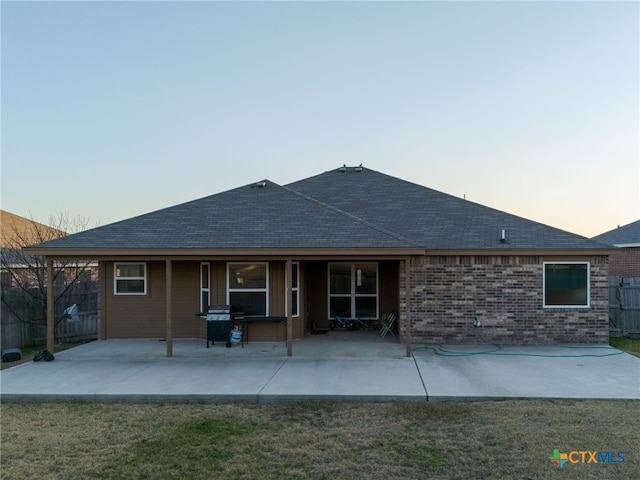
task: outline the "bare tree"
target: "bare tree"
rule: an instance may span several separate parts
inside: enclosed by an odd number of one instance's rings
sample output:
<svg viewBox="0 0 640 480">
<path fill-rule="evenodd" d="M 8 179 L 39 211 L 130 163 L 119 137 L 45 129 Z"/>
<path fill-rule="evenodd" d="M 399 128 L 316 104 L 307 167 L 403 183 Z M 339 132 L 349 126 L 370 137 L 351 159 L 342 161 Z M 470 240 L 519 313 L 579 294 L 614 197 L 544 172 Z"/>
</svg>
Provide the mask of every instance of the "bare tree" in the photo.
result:
<svg viewBox="0 0 640 480">
<path fill-rule="evenodd" d="M 47 265 L 45 256 L 30 255 L 22 251 L 24 247 L 60 238 L 87 229 L 89 223 L 87 219 L 71 216 L 62 213 L 51 216 L 47 226 L 32 219 L 26 219 L 2 211 L 2 222 L 1 229 L 2 235 L 1 268 L 3 277 L 1 298 L 4 314 L 9 313 L 19 322 L 46 325 L 47 319 L 47 280 L 46 271 Z M 65 318 L 63 311 L 72 304 L 80 305 L 91 300 L 95 302 L 96 292 L 96 281 L 93 277 L 91 268 L 93 264 L 90 260 L 78 260 L 64 261 L 54 261 L 53 281 L 54 285 L 54 317 L 57 324 Z"/>
</svg>

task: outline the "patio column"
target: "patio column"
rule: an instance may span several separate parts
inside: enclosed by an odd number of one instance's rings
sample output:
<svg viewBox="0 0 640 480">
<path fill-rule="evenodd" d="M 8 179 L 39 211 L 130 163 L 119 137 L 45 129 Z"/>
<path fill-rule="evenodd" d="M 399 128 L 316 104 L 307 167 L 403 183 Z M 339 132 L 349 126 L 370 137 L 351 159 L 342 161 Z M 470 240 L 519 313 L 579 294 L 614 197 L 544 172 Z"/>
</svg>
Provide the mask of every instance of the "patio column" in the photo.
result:
<svg viewBox="0 0 640 480">
<path fill-rule="evenodd" d="M 172 321 L 172 260 L 168 259 L 166 261 L 166 291 L 165 295 L 166 323 L 166 357 L 172 357 L 173 348 Z"/>
<path fill-rule="evenodd" d="M 287 319 L 286 326 L 287 348 L 287 356 L 292 356 L 292 322 L 293 318 L 292 313 L 293 309 L 292 280 L 293 272 L 291 259 L 286 259 L 286 272 L 285 276 L 286 290 L 286 297 Z"/>
<path fill-rule="evenodd" d="M 54 301 L 55 297 L 53 275 L 53 260 L 48 258 L 46 260 L 46 281 L 47 289 L 46 304 L 47 326 L 47 350 L 54 354 L 54 335 L 55 337 L 54 329 L 55 325 L 54 316 Z"/>
<path fill-rule="evenodd" d="M 406 357 L 411 357 L 411 327 L 410 329 L 411 321 L 411 300 L 412 296 L 411 291 L 411 257 L 407 257 L 405 260 L 406 284 L 406 301 L 405 324 L 404 329 L 405 353 Z"/>
</svg>

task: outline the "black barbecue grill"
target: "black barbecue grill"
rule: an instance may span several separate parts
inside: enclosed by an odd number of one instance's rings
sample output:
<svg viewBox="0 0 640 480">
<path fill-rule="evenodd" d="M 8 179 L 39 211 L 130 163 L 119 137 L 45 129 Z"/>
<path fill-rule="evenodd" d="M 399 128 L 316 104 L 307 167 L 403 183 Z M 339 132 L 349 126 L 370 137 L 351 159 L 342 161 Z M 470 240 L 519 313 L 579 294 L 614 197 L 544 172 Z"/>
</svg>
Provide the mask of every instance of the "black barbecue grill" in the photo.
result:
<svg viewBox="0 0 640 480">
<path fill-rule="evenodd" d="M 206 318 L 207 328 L 207 348 L 209 348 L 209 343 L 215 344 L 215 341 L 224 342 L 227 347 L 231 347 L 230 336 L 231 324 L 230 305 L 212 305 L 208 307 Z"/>
</svg>

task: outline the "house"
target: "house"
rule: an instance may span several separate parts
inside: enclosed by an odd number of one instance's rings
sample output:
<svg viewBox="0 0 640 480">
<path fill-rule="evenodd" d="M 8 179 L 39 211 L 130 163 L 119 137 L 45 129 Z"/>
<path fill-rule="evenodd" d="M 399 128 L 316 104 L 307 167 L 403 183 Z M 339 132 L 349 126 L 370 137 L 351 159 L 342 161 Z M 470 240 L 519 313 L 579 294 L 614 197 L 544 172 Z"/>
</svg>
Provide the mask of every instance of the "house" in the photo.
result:
<svg viewBox="0 0 640 480">
<path fill-rule="evenodd" d="M 379 320 L 385 312 L 398 311 L 398 335 L 409 353 L 411 344 L 491 341 L 516 344 L 607 343 L 608 339 L 608 302 L 607 281 L 609 248 L 586 238 L 446 194 L 366 168 L 345 166 L 286 185 L 266 180 L 31 247 L 27 250 L 47 256 L 47 262 L 67 258 L 90 258 L 100 260 L 101 291 L 100 338 L 166 338 L 168 356 L 172 355 L 172 338 L 205 338 L 205 324 L 196 314 L 211 304 L 225 304 L 253 316 L 284 318 L 286 322 L 262 322 L 251 327 L 251 340 L 286 341 L 289 356 L 292 352 L 292 340 L 301 339 L 313 329 L 328 328 L 334 315 Z"/>
<path fill-rule="evenodd" d="M 18 288 L 26 291 L 32 288 L 40 289 L 45 265 L 41 259 L 23 251 L 25 246 L 36 243 L 40 243 L 70 235 L 64 231 L 0 209 L 0 236 L 2 289 Z M 62 262 L 56 265 L 55 275 L 58 288 L 69 290 L 68 283 L 85 283 L 96 282 L 98 278 L 97 270 L 97 264 L 89 262 L 73 263 Z"/>
<path fill-rule="evenodd" d="M 615 252 L 610 255 L 609 266 L 609 275 L 613 277 L 626 278 L 640 278 L 640 219 L 624 226 L 616 228 L 592 238 L 593 241 L 617 247 Z"/>
<path fill-rule="evenodd" d="M 3 289 L 13 288 L 16 284 L 15 276 L 20 277 L 32 275 L 31 269 L 27 268 L 31 262 L 26 262 L 20 250 L 27 245 L 67 235 L 62 231 L 0 209 L 0 245 L 2 260 L 0 265 L 1 283 Z"/>
<path fill-rule="evenodd" d="M 46 317 L 47 313 L 44 307 L 47 292 L 55 292 L 50 296 L 54 303 L 54 316 L 57 320 L 55 333 L 58 340 L 73 340 L 95 338 L 97 331 L 97 295 L 98 265 L 87 261 L 56 261 L 51 270 L 52 277 L 52 289 L 45 288 L 46 268 L 46 261 L 43 257 L 26 253 L 23 247 L 29 245 L 63 237 L 69 234 L 61 230 L 0 209 L 0 265 L 2 296 L 1 309 L 2 326 L 1 349 L 30 346 L 42 340 L 45 335 Z M 64 311 L 74 304 L 80 309 L 80 320 L 69 323 L 62 321 Z"/>
</svg>

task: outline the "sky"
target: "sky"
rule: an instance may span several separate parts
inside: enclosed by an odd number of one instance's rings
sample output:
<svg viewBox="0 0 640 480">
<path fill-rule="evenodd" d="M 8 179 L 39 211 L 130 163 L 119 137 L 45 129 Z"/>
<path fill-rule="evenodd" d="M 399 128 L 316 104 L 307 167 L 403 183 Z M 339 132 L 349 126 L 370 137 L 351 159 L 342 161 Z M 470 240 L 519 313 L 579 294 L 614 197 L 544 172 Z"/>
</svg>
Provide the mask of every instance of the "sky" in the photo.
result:
<svg viewBox="0 0 640 480">
<path fill-rule="evenodd" d="M 114 222 L 266 179 L 282 185 L 346 165 L 359 165 L 590 238 L 640 218 L 640 2 L 523 1 L 491 2 L 359 2 L 319 1 L 277 2 L 149 1 L 1 2 L 1 209 L 46 223 L 50 217 L 62 214 L 85 219 L 92 226 Z"/>
</svg>

